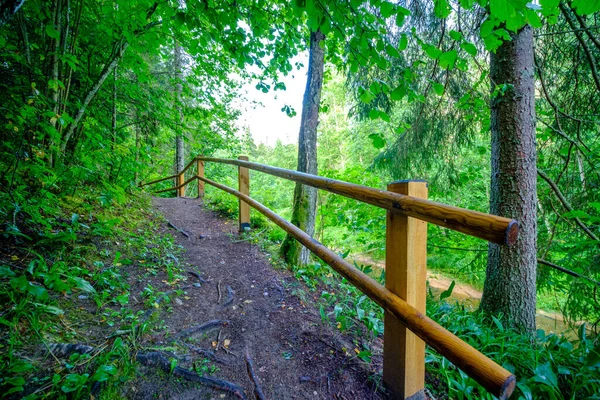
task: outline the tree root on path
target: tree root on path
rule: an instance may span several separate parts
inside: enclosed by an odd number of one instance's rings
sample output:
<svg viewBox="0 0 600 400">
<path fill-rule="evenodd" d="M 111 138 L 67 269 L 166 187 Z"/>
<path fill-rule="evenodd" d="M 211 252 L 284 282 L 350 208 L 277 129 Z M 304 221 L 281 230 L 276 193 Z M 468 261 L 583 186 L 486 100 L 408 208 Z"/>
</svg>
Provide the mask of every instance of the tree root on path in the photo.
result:
<svg viewBox="0 0 600 400">
<path fill-rule="evenodd" d="M 173 369 L 169 360 L 161 352 L 147 352 L 145 353 L 138 353 L 136 358 L 139 363 L 146 366 L 157 367 L 165 372 L 177 377 L 180 377 L 189 381 L 196 382 L 211 388 L 228 392 L 241 399 L 247 399 L 242 388 L 239 386 L 231 382 L 214 378 L 202 376 L 192 371 L 176 366 Z"/>
<path fill-rule="evenodd" d="M 227 325 L 230 322 L 227 320 L 222 320 L 214 319 L 216 320 L 211 320 L 204 323 L 187 329 L 178 333 L 177 336 L 179 338 L 190 336 L 194 334 L 202 333 L 209 330 L 214 329 L 218 327 Z"/>
<path fill-rule="evenodd" d="M 203 349 L 186 343 L 183 343 L 187 348 L 201 356 L 202 356 L 211 360 L 212 361 L 226 365 L 229 365 L 229 362 L 227 360 L 220 357 L 216 355 L 214 351 L 210 350 Z"/>
<path fill-rule="evenodd" d="M 223 304 L 223 307 L 229 306 L 233 301 L 234 299 L 235 292 L 232 288 L 232 287 L 228 285 L 226 286 L 227 292 L 227 298 Z"/>
<path fill-rule="evenodd" d="M 250 356 L 247 347 L 245 353 L 245 357 L 247 369 L 248 374 L 254 385 L 254 393 L 257 400 L 266 400 L 265 396 L 263 392 L 257 377 L 255 374 L 253 366 L 253 362 Z"/>
<path fill-rule="evenodd" d="M 200 274 L 194 271 L 187 271 L 188 273 L 197 279 L 203 284 L 206 283 L 206 280 L 202 278 Z"/>
<path fill-rule="evenodd" d="M 189 239 L 190 237 L 190 235 L 186 232 L 179 228 L 169 221 L 167 219 L 167 224 L 172 228 L 174 229 Z"/>
<path fill-rule="evenodd" d="M 94 347 L 82 344 L 55 343 L 49 345 L 49 350 L 51 350 L 54 354 L 58 356 L 65 357 L 69 356 L 74 353 L 84 354 L 88 354 L 92 353 L 95 349 Z"/>
</svg>

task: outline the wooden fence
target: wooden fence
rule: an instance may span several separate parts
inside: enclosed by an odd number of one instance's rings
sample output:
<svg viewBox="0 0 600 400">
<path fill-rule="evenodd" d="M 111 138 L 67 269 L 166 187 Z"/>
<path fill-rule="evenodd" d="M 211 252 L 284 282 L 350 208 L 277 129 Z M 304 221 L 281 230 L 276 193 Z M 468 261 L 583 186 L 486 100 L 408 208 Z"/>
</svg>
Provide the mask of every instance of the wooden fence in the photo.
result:
<svg viewBox="0 0 600 400">
<path fill-rule="evenodd" d="M 176 182 L 174 187 L 154 192 L 176 191 L 179 198 L 185 195 L 185 186 L 194 181 L 198 181 L 198 197 L 203 196 L 205 182 L 239 198 L 239 227 L 241 232 L 250 227 L 250 206 L 260 212 L 301 243 L 384 309 L 384 382 L 396 399 L 424 399 L 425 357 L 425 344 L 429 345 L 500 399 L 508 398 L 513 392 L 516 382 L 514 375 L 426 316 L 426 260 L 427 222 L 448 228 L 502 245 L 511 245 L 517 240 L 519 224 L 513 220 L 438 203 L 427 200 L 427 184 L 422 181 L 402 181 L 391 183 L 386 191 L 290 170 L 249 162 L 247 157 L 241 156 L 238 160 L 198 156 L 193 159 L 180 173 L 139 185 L 144 186 L 172 179 Z M 383 286 L 291 223 L 249 196 L 249 169 L 258 171 L 358 200 L 387 210 L 386 241 L 386 282 Z M 204 162 L 212 162 L 238 166 L 238 191 L 204 177 Z M 186 180 L 185 173 L 196 163 L 197 173 Z"/>
</svg>

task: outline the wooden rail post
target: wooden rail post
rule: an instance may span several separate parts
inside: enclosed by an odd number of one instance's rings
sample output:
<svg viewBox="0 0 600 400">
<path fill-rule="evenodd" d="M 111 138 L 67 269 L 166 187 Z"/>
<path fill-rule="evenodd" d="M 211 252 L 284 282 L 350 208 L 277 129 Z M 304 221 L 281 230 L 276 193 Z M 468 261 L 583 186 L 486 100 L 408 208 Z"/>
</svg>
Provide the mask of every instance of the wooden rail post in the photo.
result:
<svg viewBox="0 0 600 400">
<path fill-rule="evenodd" d="M 246 203 L 239 199 L 239 228 L 240 232 L 250 229 L 250 206 Z M 238 175 L 239 191 L 244 194 L 249 196 L 249 172 L 248 168 L 242 167 L 238 167 Z M 248 156 L 239 156 L 238 158 L 239 160 L 248 161 Z"/>
<path fill-rule="evenodd" d="M 394 211 L 388 211 L 386 230 L 386 288 L 394 293 L 424 314 L 426 310 L 426 259 L 427 223 Z M 425 399 L 424 390 L 425 366 L 425 343 L 402 324 L 391 314 L 386 311 L 384 323 L 384 353 L 383 376 L 385 383 L 396 399 Z M 393 192 L 420 198 L 427 199 L 428 193 L 427 183 L 423 181 L 400 181 L 389 184 L 387 190 Z"/>
<path fill-rule="evenodd" d="M 197 162 L 197 176 L 203 178 L 205 177 L 204 170 L 204 161 L 202 161 L 198 159 Z M 205 188 L 205 184 L 203 180 L 198 179 L 198 198 L 202 198 L 204 195 Z"/>
<path fill-rule="evenodd" d="M 177 186 L 183 185 L 185 177 L 183 172 L 177 176 Z M 180 197 L 184 197 L 185 195 L 185 186 L 184 188 L 183 186 L 178 189 L 177 190 L 177 196 Z"/>
</svg>

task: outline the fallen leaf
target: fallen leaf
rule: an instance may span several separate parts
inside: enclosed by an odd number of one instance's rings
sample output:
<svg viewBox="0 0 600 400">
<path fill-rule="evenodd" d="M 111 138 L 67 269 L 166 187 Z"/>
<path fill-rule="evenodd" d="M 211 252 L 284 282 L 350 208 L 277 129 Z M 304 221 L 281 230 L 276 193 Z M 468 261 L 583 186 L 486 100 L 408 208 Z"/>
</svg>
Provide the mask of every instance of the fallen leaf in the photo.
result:
<svg viewBox="0 0 600 400">
<path fill-rule="evenodd" d="M 225 339 L 223 343 L 223 345 L 225 348 L 229 348 L 230 344 L 231 344 L 231 340 L 229 339 Z"/>
</svg>

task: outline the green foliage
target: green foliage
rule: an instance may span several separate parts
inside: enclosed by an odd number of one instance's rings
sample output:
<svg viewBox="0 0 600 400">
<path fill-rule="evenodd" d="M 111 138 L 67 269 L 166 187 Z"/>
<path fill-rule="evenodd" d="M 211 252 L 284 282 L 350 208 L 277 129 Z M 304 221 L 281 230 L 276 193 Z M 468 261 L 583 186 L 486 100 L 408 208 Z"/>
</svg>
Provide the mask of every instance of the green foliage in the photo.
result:
<svg viewBox="0 0 600 400">
<path fill-rule="evenodd" d="M 131 376 L 135 368 L 130 355 L 139 335 L 146 329 L 139 317 L 128 308 L 129 291 L 126 268 L 144 267 L 151 271 L 156 268 L 167 269 L 177 251 L 171 239 L 157 235 L 157 222 L 145 210 L 150 206 L 147 197 L 123 196 L 121 201 L 110 200 L 110 207 L 104 206 L 99 191 L 80 189 L 75 195 L 57 196 L 62 205 L 55 205 L 53 218 L 47 218 L 44 224 L 32 219 L 19 224 L 20 228 L 31 235 L 10 235 L 0 250 L 0 299 L 4 306 L 0 315 L 0 377 L 0 390 L 4 394 L 19 393 L 29 398 L 75 396 L 85 398 L 98 383 L 102 383 L 107 394 Z M 78 341 L 78 333 L 71 327 L 82 323 L 92 325 L 100 324 L 109 329 L 116 327 L 129 334 L 110 339 L 107 346 L 95 350 L 93 354 L 71 354 L 66 360 L 55 358 L 46 359 L 31 355 L 47 352 L 51 343 L 70 343 Z M 89 299 L 93 312 L 82 311 L 76 303 Z M 127 214 L 127 220 L 118 217 Z M 102 341 L 106 340 L 100 331 Z M 23 359 L 22 354 L 30 355 Z"/>
<path fill-rule="evenodd" d="M 557 399 L 580 398 L 593 398 L 600 390 L 600 383 L 596 377 L 599 371 L 596 359 L 597 350 L 600 343 L 587 337 L 585 324 L 580 328 L 578 337 L 570 338 L 539 330 L 533 341 L 529 336 L 520 334 L 503 326 L 498 318 L 493 317 L 489 320 L 479 314 L 469 312 L 459 305 L 453 306 L 429 296 L 428 301 L 427 314 L 474 347 L 480 349 L 517 376 L 517 388 L 514 395 L 524 399 L 547 398 Z M 450 397 L 463 398 L 492 398 L 489 394 L 469 377 L 435 352 L 429 350 L 426 359 L 427 370 L 438 376 L 448 386 Z"/>
</svg>

